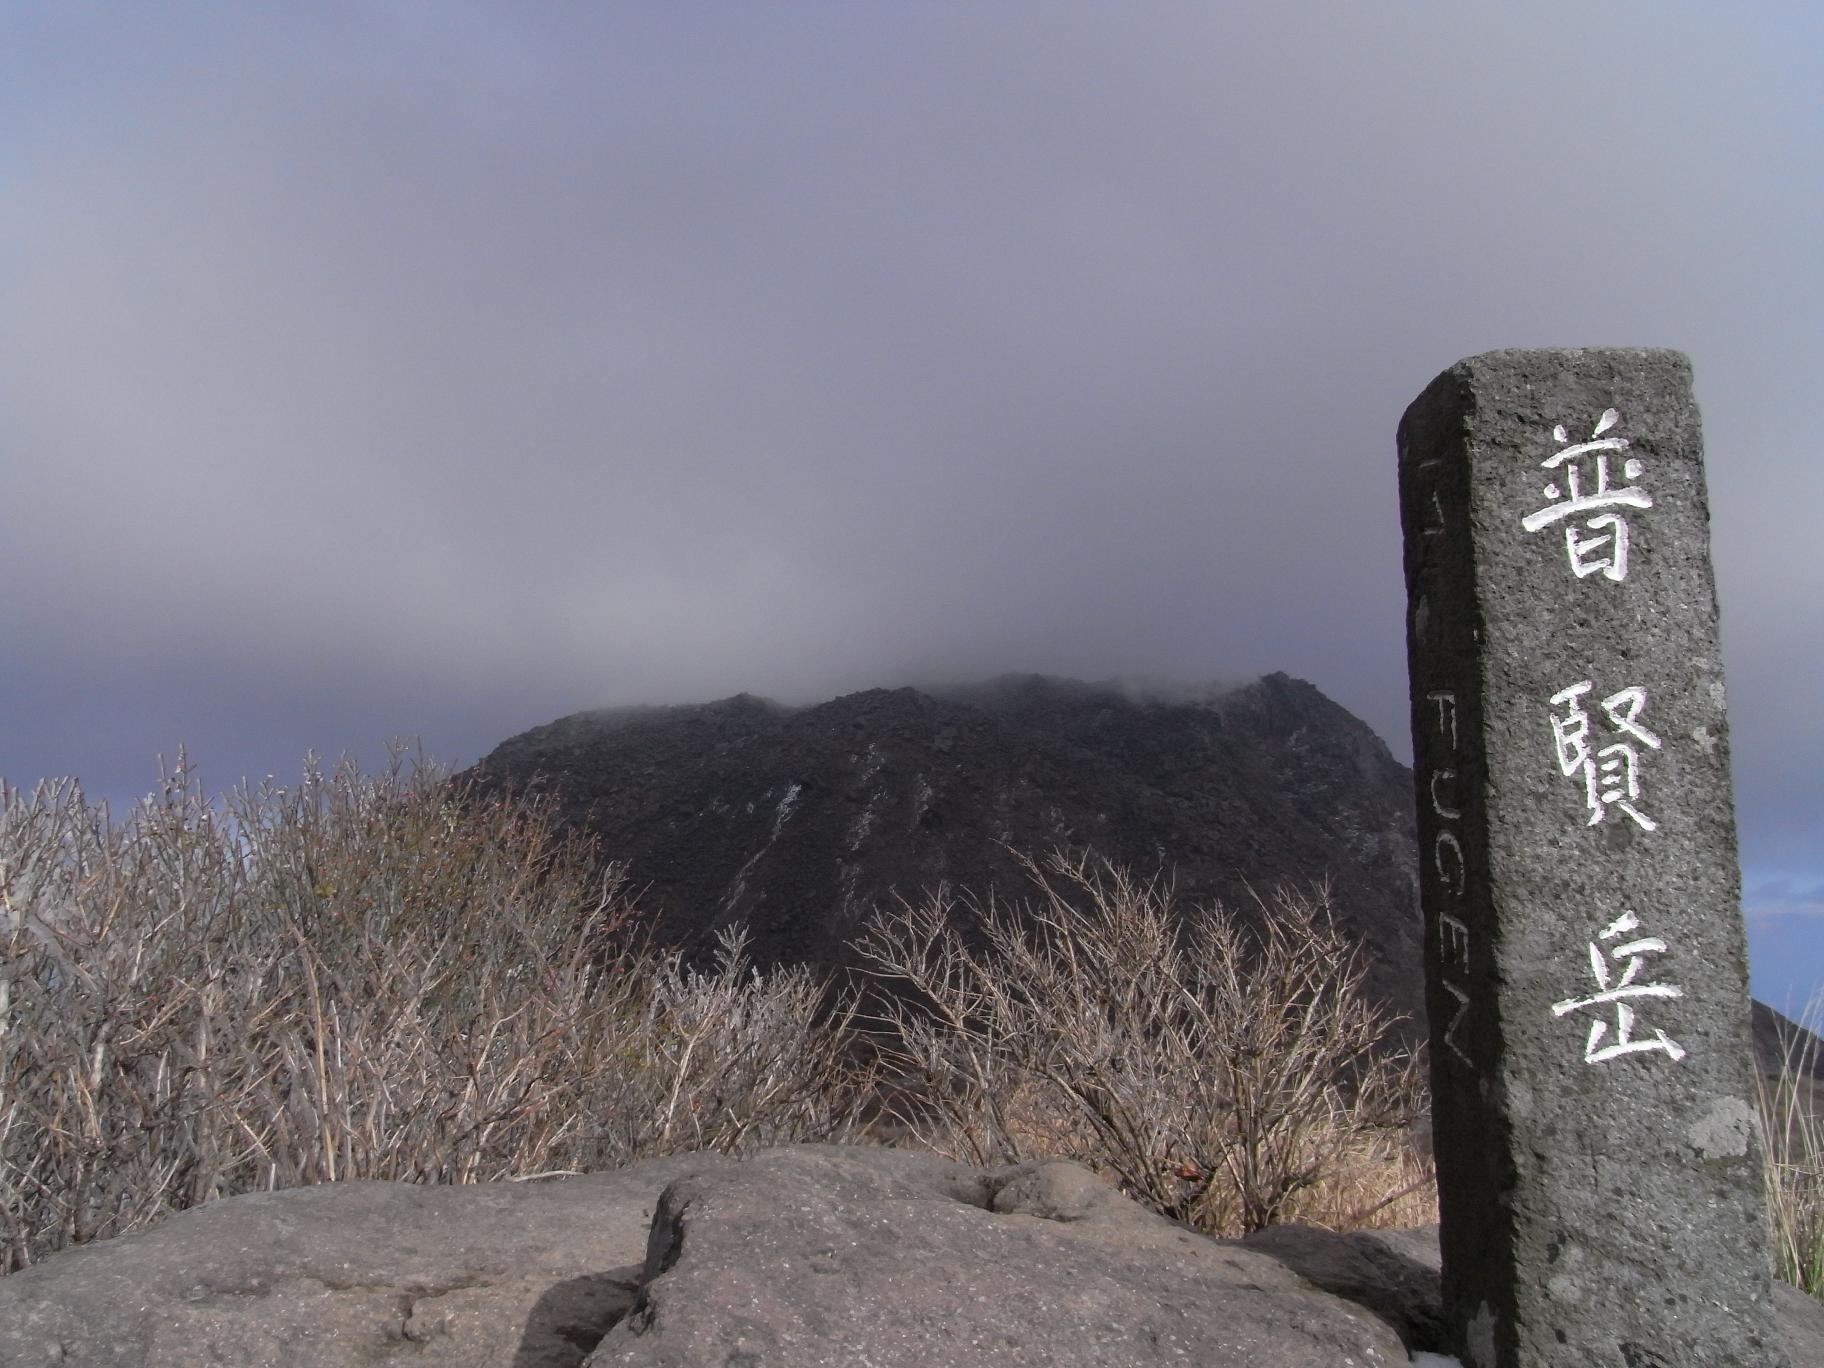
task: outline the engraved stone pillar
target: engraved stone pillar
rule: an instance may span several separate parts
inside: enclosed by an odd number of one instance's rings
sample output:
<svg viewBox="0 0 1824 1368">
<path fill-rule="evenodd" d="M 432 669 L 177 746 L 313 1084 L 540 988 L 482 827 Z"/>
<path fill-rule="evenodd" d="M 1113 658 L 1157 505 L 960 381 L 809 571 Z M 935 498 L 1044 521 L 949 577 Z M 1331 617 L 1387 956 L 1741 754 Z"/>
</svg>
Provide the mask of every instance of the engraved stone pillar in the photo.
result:
<svg viewBox="0 0 1824 1368">
<path fill-rule="evenodd" d="M 1398 438 L 1409 608 L 1409 648 L 1446 1315 L 1472 1368 L 1767 1368 L 1785 1363 L 1773 1322 L 1759 1127 L 1752 1092 L 1748 985 L 1700 429 L 1686 358 L 1669 350 L 1501 350 L 1462 361 L 1435 380 L 1403 415 Z"/>
</svg>

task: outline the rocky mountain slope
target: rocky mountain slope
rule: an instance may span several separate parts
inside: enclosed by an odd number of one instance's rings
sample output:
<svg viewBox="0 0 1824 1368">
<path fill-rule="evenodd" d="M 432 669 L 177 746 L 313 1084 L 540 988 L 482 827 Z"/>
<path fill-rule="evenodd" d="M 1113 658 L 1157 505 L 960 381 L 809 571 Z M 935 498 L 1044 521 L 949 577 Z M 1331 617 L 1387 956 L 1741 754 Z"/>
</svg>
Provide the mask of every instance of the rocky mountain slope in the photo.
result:
<svg viewBox="0 0 1824 1368">
<path fill-rule="evenodd" d="M 550 787 L 566 820 L 600 835 L 603 853 L 626 862 L 664 936 L 700 947 L 724 924 L 746 922 L 758 961 L 840 965 L 870 909 L 942 884 L 1017 901 L 1028 889 L 1011 852 L 1086 847 L 1139 871 L 1173 874 L 1182 895 L 1250 906 L 1249 884 L 1265 893 L 1281 880 L 1331 879 L 1340 919 L 1369 948 L 1372 990 L 1417 1022 L 1422 994 L 1411 777 L 1368 727 L 1307 683 L 1276 673 L 1244 686 L 1169 697 L 1029 675 L 944 691 L 873 690 L 793 709 L 744 694 L 707 705 L 581 712 L 505 741 L 467 773 L 485 792 Z"/>
</svg>

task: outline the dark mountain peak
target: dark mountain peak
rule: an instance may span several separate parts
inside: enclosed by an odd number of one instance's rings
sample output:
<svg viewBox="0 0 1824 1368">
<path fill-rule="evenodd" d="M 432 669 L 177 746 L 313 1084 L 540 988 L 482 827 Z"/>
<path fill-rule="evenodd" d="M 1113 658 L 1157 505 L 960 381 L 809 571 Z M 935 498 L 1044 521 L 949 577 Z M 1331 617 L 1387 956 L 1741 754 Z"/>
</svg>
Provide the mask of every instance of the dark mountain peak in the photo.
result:
<svg viewBox="0 0 1824 1368">
<path fill-rule="evenodd" d="M 728 715 L 751 716 L 766 716 L 783 714 L 794 710 L 767 697 L 744 691 L 701 706 L 704 711 Z"/>
<path fill-rule="evenodd" d="M 1316 773 L 1326 767 L 1353 770 L 1372 783 L 1397 769 L 1410 784 L 1410 771 L 1396 761 L 1383 739 L 1371 728 L 1307 681 L 1282 673 L 1272 673 L 1225 696 L 1213 706 L 1246 727 L 1272 737 L 1306 762 L 1303 767 Z"/>
<path fill-rule="evenodd" d="M 1075 700 L 1113 690 L 1069 678 L 1032 673 L 1009 673 L 978 683 L 941 686 L 931 690 L 935 695 L 981 706 L 992 707 L 1064 699 Z"/>
<path fill-rule="evenodd" d="M 1010 849 L 1041 856 L 1054 849 L 1092 850 L 1144 873 L 1168 866 L 1186 898 L 1249 906 L 1249 887 L 1332 878 L 1339 917 L 1369 945 L 1376 991 L 1416 1018 L 1420 997 L 1411 776 L 1362 724 L 1307 683 L 1278 674 L 1246 685 L 1073 680 L 1025 673 L 965 686 L 868 689 L 797 709 L 742 695 L 708 704 L 575 714 L 505 741 L 466 775 L 486 790 L 549 787 L 565 821 L 598 835 L 604 856 L 626 862 L 666 937 L 696 947 L 729 922 L 747 922 L 759 961 L 840 963 L 870 910 L 947 885 L 1018 902 L 1031 892 Z"/>
<path fill-rule="evenodd" d="M 1361 727 L 1366 726 L 1309 682 L 1282 672 L 1273 672 L 1226 694 L 1219 702 L 1225 711 L 1249 713 L 1281 732 L 1289 732 L 1313 722 Z"/>
<path fill-rule="evenodd" d="M 661 729 L 707 722 L 758 719 L 783 715 L 791 710 L 772 700 L 744 692 L 724 699 L 694 704 L 672 705 L 636 704 L 586 710 L 565 716 L 511 738 L 505 745 L 543 745 L 581 737 L 597 737 L 620 731 Z"/>
<path fill-rule="evenodd" d="M 979 707 L 1003 716 L 1054 717 L 1114 710 L 1179 709 L 1216 709 L 1237 691 L 1255 686 L 1253 681 L 1214 680 L 1188 681 L 1139 676 L 1116 677 L 1095 681 L 1028 673 L 1003 675 L 979 684 L 947 685 L 930 689 L 934 697 Z"/>
<path fill-rule="evenodd" d="M 906 716 L 926 712 L 933 700 L 930 695 L 911 687 L 875 688 L 843 695 L 801 710 L 807 719 L 822 722 L 841 722 L 855 718 L 886 715 Z"/>
</svg>

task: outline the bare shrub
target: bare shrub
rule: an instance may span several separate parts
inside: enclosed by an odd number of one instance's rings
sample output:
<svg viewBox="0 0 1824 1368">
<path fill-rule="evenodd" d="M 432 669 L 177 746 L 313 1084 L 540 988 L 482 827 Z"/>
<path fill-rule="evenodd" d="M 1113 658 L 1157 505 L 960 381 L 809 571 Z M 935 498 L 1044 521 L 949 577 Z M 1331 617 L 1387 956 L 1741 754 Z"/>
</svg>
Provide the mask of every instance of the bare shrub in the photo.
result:
<svg viewBox="0 0 1824 1368">
<path fill-rule="evenodd" d="M 907 1096 L 900 1119 L 924 1144 L 976 1163 L 1012 1162 L 1042 1154 L 1067 1154 L 1112 1175 L 1126 1192 L 1155 1210 L 1212 1231 L 1249 1231 L 1304 1214 L 1327 1185 L 1378 1172 L 1393 1185 L 1376 1195 L 1355 1190 L 1351 1210 L 1361 1221 L 1426 1185 L 1427 1173 L 1407 1140 L 1424 1088 L 1413 1062 L 1384 1039 L 1393 1020 L 1364 997 L 1362 956 L 1331 921 L 1327 891 L 1280 890 L 1250 925 L 1216 905 L 1181 909 L 1169 884 L 1140 880 L 1106 860 L 1058 854 L 1045 863 L 1022 861 L 1039 894 L 1020 916 L 939 895 L 874 916 L 859 947 L 873 974 L 912 988 L 914 1000 L 888 994 L 882 1012 L 899 1041 L 893 1066 Z M 962 913 L 980 933 L 971 939 Z"/>
<path fill-rule="evenodd" d="M 763 975 L 746 966 L 743 938 L 731 932 L 711 972 L 650 948 L 619 870 L 599 868 L 589 847 L 561 834 L 539 801 L 463 802 L 433 766 L 404 773 L 397 746 L 385 776 L 369 781 L 346 763 L 327 778 L 309 761 L 301 788 L 240 790 L 219 818 L 182 772 L 116 827 L 71 784 L 43 784 L 29 797 L 0 788 L 0 1273 L 222 1195 L 356 1177 L 456 1183 L 607 1167 L 683 1147 L 741 1151 L 790 1140 L 851 1138 L 867 1087 L 844 1056 L 848 1007 L 818 1016 L 819 989 L 803 969 Z"/>
</svg>

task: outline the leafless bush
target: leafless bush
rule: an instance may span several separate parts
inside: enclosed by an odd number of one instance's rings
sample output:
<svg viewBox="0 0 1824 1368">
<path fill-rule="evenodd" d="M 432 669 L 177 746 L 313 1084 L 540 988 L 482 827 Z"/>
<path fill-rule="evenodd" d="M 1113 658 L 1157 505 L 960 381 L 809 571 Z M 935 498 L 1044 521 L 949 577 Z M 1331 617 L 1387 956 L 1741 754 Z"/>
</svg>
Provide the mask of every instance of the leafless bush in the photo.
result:
<svg viewBox="0 0 1824 1368">
<path fill-rule="evenodd" d="M 407 775 L 398 748 L 381 778 L 308 764 L 301 787 L 240 790 L 218 815 L 182 770 L 118 826 L 69 784 L 45 784 L 28 797 L 0 784 L 0 1273 L 223 1195 L 346 1178 L 463 1182 L 598 1169 L 685 1148 L 742 1152 L 796 1140 L 863 1140 L 874 1080 L 853 1061 L 856 1009 L 801 969 L 761 974 L 747 964 L 743 936 L 730 931 L 707 970 L 651 947 L 621 874 L 558 829 L 542 800 L 475 802 L 422 762 Z M 1251 1227 L 1290 1215 L 1374 1205 L 1396 1167 L 1401 1078 L 1369 1048 L 1385 1023 L 1359 1000 L 1360 971 L 1318 900 L 1285 897 L 1257 936 L 1215 908 L 1176 918 L 1170 891 L 1096 862 L 1057 860 L 1033 872 L 1042 896 L 1025 931 L 987 906 L 988 954 L 966 949 L 946 898 L 873 922 L 870 955 L 877 973 L 904 978 L 929 1004 L 888 1021 L 914 1138 L 981 1164 L 1068 1153 L 1112 1174 L 1142 1201 L 1210 1228 Z"/>
<path fill-rule="evenodd" d="M 585 845 L 560 835 L 545 804 L 458 801 L 439 772 L 420 763 L 408 777 L 395 747 L 387 774 L 370 781 L 345 763 L 328 779 L 310 762 L 300 789 L 240 790 L 219 818 L 181 772 L 118 827 L 69 784 L 43 784 L 28 798 L 0 784 L 0 1273 L 221 1195 L 354 1177 L 457 1182 L 607 1167 L 682 1147 L 742 1151 L 787 1140 L 852 1138 L 866 1088 L 844 1057 L 849 1008 L 817 1016 L 818 989 L 804 970 L 762 975 L 746 966 L 742 937 L 726 936 L 716 968 L 702 973 L 649 946 L 619 871 L 602 871 Z"/>
<path fill-rule="evenodd" d="M 1210 1230 L 1252 1230 L 1293 1217 L 1329 1184 L 1355 1183 L 1355 1220 L 1426 1186 L 1426 1175 L 1407 1138 L 1424 1090 L 1414 1063 L 1384 1040 L 1392 1019 L 1364 998 L 1361 954 L 1332 923 L 1327 893 L 1282 889 L 1249 925 L 1215 905 L 1179 910 L 1173 889 L 1092 857 L 1023 861 L 1040 895 L 1018 918 L 994 905 L 958 904 L 946 894 L 872 918 L 860 948 L 873 974 L 911 987 L 915 1001 L 888 995 L 883 1012 L 900 1041 L 895 1062 L 902 1088 L 923 1105 L 901 1107 L 901 1121 L 926 1144 L 977 1163 L 1012 1162 L 1039 1154 L 1068 1154 L 1113 1175 L 1126 1192 L 1158 1211 Z M 1362 1174 L 1379 1174 L 1392 1185 L 1377 1195 L 1359 1191 Z M 985 948 L 973 949 L 958 912 L 971 913 Z"/>
</svg>

